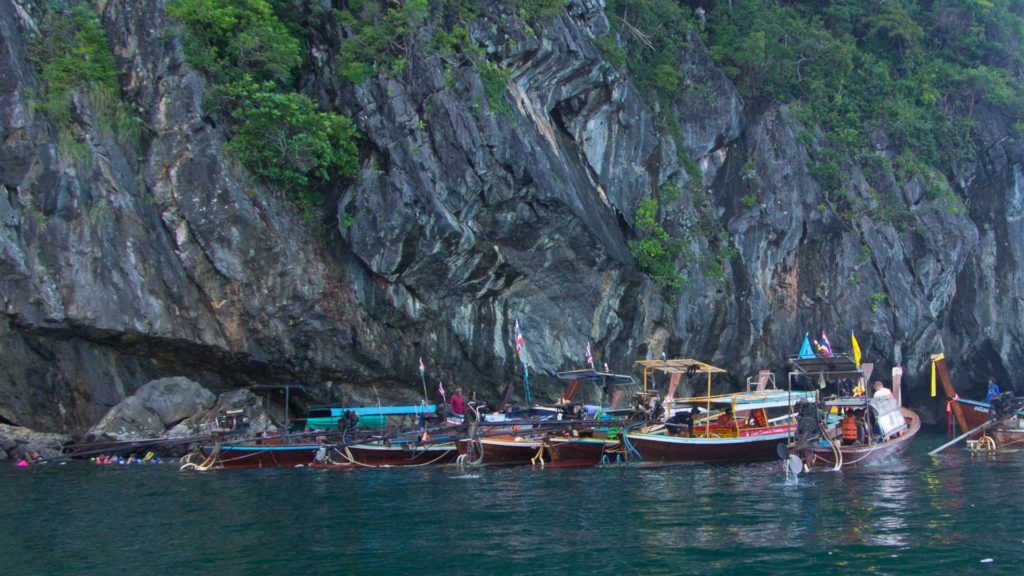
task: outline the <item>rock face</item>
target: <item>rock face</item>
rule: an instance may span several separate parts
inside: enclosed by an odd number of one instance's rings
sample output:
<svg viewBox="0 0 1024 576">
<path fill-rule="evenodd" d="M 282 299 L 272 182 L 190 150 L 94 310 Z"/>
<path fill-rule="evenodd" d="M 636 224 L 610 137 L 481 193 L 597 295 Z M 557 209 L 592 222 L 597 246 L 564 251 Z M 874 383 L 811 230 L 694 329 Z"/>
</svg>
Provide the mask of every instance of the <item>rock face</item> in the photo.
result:
<svg viewBox="0 0 1024 576">
<path fill-rule="evenodd" d="M 173 377 L 155 380 L 143 385 L 139 390 L 111 409 L 90 432 L 95 435 L 122 440 L 153 438 L 161 436 L 170 428 L 212 407 L 217 397 L 213 393 L 194 382 L 182 377 Z"/>
<path fill-rule="evenodd" d="M 279 426 L 273 422 L 266 412 L 259 397 L 249 390 L 242 389 L 224 393 L 207 409 L 193 413 L 165 433 L 166 438 L 183 438 L 208 434 L 215 423 L 218 416 L 225 411 L 241 409 L 245 411 L 249 421 L 247 433 L 258 434 L 279 430 Z"/>
<path fill-rule="evenodd" d="M 52 433 L 38 432 L 25 428 L 0 424 L 0 461 L 11 459 L 18 459 L 30 455 L 34 452 L 38 452 L 43 459 L 56 457 L 62 454 L 62 447 L 71 439 L 67 435 Z"/>
<path fill-rule="evenodd" d="M 572 0 L 566 11 L 526 32 L 506 4 L 482 1 L 482 18 L 469 27 L 475 41 L 511 72 L 505 94 L 493 101 L 471 65 L 451 66 L 428 50 L 412 52 L 402 74 L 377 76 L 355 87 L 340 79 L 334 55 L 343 27 L 329 16 L 318 23 L 307 48 L 315 72 L 303 81 L 305 92 L 325 108 L 345 112 L 364 135 L 361 178 L 354 184 L 339 183 L 326 210 L 333 223 L 324 234 L 305 222 L 297 209 L 242 169 L 224 149 L 224 135 L 203 110 L 205 80 L 186 66 L 178 30 L 158 0 L 98 2 L 100 15 L 119 68 L 123 98 L 137 110 L 145 130 L 140 145 L 122 143 L 102 129 L 87 99 L 74 100 L 75 132 L 85 144 L 84 160 L 61 152 L 62 131 L 31 104 L 40 82 L 27 52 L 40 10 L 28 0 L 0 0 L 0 356 L 0 422 L 48 430 L 85 430 L 124 400 L 123 429 L 141 433 L 170 425 L 181 415 L 159 399 L 130 400 L 146 381 L 179 375 L 215 393 L 257 383 L 303 384 L 312 401 L 407 400 L 421 394 L 416 358 L 426 361 L 430 396 L 440 381 L 489 397 L 523 374 L 512 338 L 519 319 L 535 397 L 554 391 L 553 372 L 582 366 L 586 345 L 614 371 L 629 372 L 635 359 L 662 355 L 697 357 L 732 370 L 737 381 L 764 366 L 779 370 L 807 332 L 829 331 L 835 347 L 845 351 L 851 330 L 879 370 L 906 365 L 911 397 L 921 392 L 931 352 L 945 351 L 966 397 L 988 373 L 1012 385 L 1024 364 L 1021 288 L 1024 272 L 1024 148 L 1000 109 L 976 110 L 987 144 L 978 165 L 961 167 L 955 189 L 970 201 L 964 211 L 952 210 L 914 188 L 855 174 L 847 189 L 867 201 L 894 201 L 914 215 L 912 227 L 865 217 L 846 221 L 819 207 L 830 201 L 809 174 L 798 121 L 784 106 L 747 107 L 694 35 L 679 65 L 684 81 L 671 109 L 676 126 L 665 130 L 626 72 L 605 62 L 595 44 L 610 31 L 601 2 Z M 668 183 L 685 191 L 661 208 L 665 229 L 684 242 L 690 257 L 678 262 L 689 282 L 682 294 L 667 298 L 637 267 L 629 248 L 637 204 Z M 699 167 L 699 176 L 681 167 L 680 153 Z M 729 232 L 713 238 L 702 232 L 711 225 Z M 193 398 L 202 407 L 214 402 L 209 392 Z"/>
</svg>

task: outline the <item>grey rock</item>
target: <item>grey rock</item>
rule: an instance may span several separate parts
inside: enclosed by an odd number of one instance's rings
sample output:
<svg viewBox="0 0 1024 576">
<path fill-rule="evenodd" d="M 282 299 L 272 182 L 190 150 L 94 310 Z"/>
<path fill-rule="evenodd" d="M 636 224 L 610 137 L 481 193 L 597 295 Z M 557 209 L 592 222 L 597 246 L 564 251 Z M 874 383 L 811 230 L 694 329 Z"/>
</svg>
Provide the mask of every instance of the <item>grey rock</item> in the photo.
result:
<svg viewBox="0 0 1024 576">
<path fill-rule="evenodd" d="M 263 405 L 263 400 L 247 388 L 222 393 L 210 407 L 193 415 L 167 431 L 166 438 L 184 438 L 209 434 L 216 423 L 216 419 L 222 412 L 230 410 L 243 409 L 249 420 L 249 426 L 246 433 L 258 434 L 280 430 L 281 424 L 273 421 L 268 415 Z"/>
<path fill-rule="evenodd" d="M 175 377 L 154 380 L 141 387 L 137 392 L 112 408 L 90 432 L 94 435 L 104 436 L 121 440 L 154 438 L 162 436 L 170 427 L 211 407 L 216 399 L 215 395 L 198 384 L 182 377 Z"/>
<path fill-rule="evenodd" d="M 69 442 L 70 437 L 62 434 L 39 432 L 26 428 L 0 424 L 0 461 L 19 458 L 29 455 L 34 452 L 38 452 L 42 458 L 54 458 L 61 455 L 63 446 Z"/>
</svg>

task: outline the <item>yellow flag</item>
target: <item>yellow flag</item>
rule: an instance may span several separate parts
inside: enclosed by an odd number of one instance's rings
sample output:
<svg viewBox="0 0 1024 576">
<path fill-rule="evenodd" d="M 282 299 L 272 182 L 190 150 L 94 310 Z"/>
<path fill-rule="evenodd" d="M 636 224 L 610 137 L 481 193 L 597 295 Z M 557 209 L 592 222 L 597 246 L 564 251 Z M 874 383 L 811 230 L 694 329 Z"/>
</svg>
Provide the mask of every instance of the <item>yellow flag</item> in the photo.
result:
<svg viewBox="0 0 1024 576">
<path fill-rule="evenodd" d="M 860 367 L 861 363 L 861 351 L 857 340 L 853 332 L 851 332 L 851 339 L 853 356 L 856 366 Z"/>
<path fill-rule="evenodd" d="M 931 363 L 931 377 L 930 381 L 931 387 L 931 397 L 935 398 L 936 394 L 936 366 L 934 358 Z"/>
<path fill-rule="evenodd" d="M 931 397 L 936 397 L 936 363 L 940 360 L 944 360 L 944 354 L 942 353 L 932 355 L 931 360 Z"/>
</svg>

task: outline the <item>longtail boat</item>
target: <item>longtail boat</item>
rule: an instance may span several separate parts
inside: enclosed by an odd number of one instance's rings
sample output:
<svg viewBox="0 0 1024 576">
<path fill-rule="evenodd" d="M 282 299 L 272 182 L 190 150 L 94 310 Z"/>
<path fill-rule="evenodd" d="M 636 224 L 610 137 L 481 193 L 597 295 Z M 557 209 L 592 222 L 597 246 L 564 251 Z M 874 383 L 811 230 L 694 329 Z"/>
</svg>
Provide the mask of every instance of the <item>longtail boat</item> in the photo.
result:
<svg viewBox="0 0 1024 576">
<path fill-rule="evenodd" d="M 584 418 L 607 419 L 607 423 L 574 426 L 559 435 L 551 435 L 546 439 L 545 447 L 552 466 L 561 467 L 590 466 L 599 464 L 606 460 L 621 462 L 624 453 L 621 448 L 621 441 L 619 435 L 624 424 L 621 420 L 632 413 L 632 406 L 621 406 L 629 388 L 636 384 L 632 376 L 601 372 L 591 369 L 558 372 L 558 378 L 567 384 L 559 404 L 559 408 L 572 414 L 582 414 Z M 601 402 L 597 404 L 587 404 L 574 401 L 584 385 L 588 384 L 599 393 Z"/>
<path fill-rule="evenodd" d="M 788 447 L 790 453 L 800 459 L 806 470 L 839 469 L 874 463 L 897 456 L 907 449 L 920 429 L 921 423 L 917 414 L 901 405 L 901 368 L 893 368 L 893 387 L 891 396 L 875 398 L 854 391 L 866 389 L 871 366 L 867 364 L 861 366 L 847 355 L 835 355 L 826 357 L 792 358 L 789 387 L 814 387 L 815 400 L 802 402 L 797 405 L 799 417 L 797 430 Z M 850 432 L 849 438 L 843 435 L 845 425 Z M 849 386 L 856 381 L 857 386 Z"/>
<path fill-rule="evenodd" d="M 436 405 L 422 405 L 342 408 L 338 407 L 313 407 L 306 420 L 306 431 L 293 434 L 239 438 L 238 430 L 232 427 L 233 435 L 221 438 L 215 435 L 216 440 L 203 446 L 198 456 L 193 456 L 187 464 L 197 468 L 251 468 L 313 466 L 323 467 L 361 466 L 366 467 L 419 465 L 450 462 L 457 456 L 452 430 L 461 422 L 437 422 L 433 428 L 427 428 L 427 418 L 436 416 Z"/>
<path fill-rule="evenodd" d="M 748 380 L 747 391 L 713 396 L 711 392 L 712 377 L 727 371 L 694 359 L 681 358 L 666 360 L 638 360 L 644 371 L 644 392 L 655 416 L 664 410 L 664 417 L 654 418 L 643 425 L 625 432 L 623 440 L 630 458 L 650 462 L 725 461 L 744 462 L 776 459 L 780 443 L 784 446 L 795 429 L 791 406 L 809 394 L 775 389 L 773 374 L 762 370 L 756 379 Z M 707 395 L 675 399 L 673 395 L 682 375 L 703 378 L 707 384 Z M 648 393 L 647 379 L 659 372 L 670 376 L 667 395 L 662 399 L 654 393 Z"/>
<path fill-rule="evenodd" d="M 615 431 L 624 424 L 617 420 L 630 413 L 632 408 L 618 406 L 625 394 L 624 387 L 636 384 L 631 376 L 586 369 L 558 373 L 558 379 L 567 383 L 557 403 L 549 404 L 536 404 L 514 413 L 520 418 L 509 421 L 498 420 L 489 422 L 480 415 L 479 430 L 458 442 L 461 462 L 481 464 L 551 464 L 557 466 L 583 466 L 600 464 L 607 450 L 614 451 L 619 445 Z M 600 394 L 600 403 L 594 405 L 576 400 L 585 384 L 594 385 Z"/>
<path fill-rule="evenodd" d="M 989 401 L 980 401 L 961 398 L 953 387 L 948 371 L 944 354 L 932 355 L 932 385 L 934 397 L 936 379 L 940 382 L 947 397 L 947 413 L 950 420 L 950 435 L 952 435 L 952 424 L 953 420 L 965 433 L 964 438 L 977 442 L 976 446 L 988 450 L 1005 449 L 1015 449 L 1024 447 L 1024 412 L 1020 411 L 1020 399 L 1014 397 L 1013 392 L 1005 392 Z"/>
</svg>

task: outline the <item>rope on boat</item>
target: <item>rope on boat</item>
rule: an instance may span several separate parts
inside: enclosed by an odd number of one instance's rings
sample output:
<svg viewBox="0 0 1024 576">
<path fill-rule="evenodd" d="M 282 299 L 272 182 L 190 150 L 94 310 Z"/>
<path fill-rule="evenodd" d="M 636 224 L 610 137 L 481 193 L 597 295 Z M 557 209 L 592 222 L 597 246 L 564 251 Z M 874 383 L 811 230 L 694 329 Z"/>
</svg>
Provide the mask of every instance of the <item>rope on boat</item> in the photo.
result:
<svg viewBox="0 0 1024 576">
<path fill-rule="evenodd" d="M 834 459 L 833 471 L 839 471 L 843 465 L 843 455 L 842 450 L 838 447 L 836 442 L 828 433 L 823 422 L 819 421 L 819 428 L 822 434 L 822 436 L 826 441 L 832 450 Z"/>
<path fill-rule="evenodd" d="M 210 469 L 215 463 L 220 453 L 221 447 L 218 442 L 209 456 L 200 464 L 196 464 L 193 460 L 192 455 L 201 456 L 201 454 L 197 452 L 191 453 L 182 458 L 186 460 L 179 469 L 180 471 L 191 470 L 205 471 Z"/>
<path fill-rule="evenodd" d="M 472 417 L 469 422 L 468 437 L 466 441 L 466 453 L 459 455 L 456 459 L 456 464 L 461 468 L 468 466 L 476 466 L 482 464 L 484 457 L 484 449 L 479 432 L 479 423 L 481 418 L 478 406 L 473 403 L 469 403 L 466 408 L 472 412 Z"/>
<path fill-rule="evenodd" d="M 635 458 L 637 462 L 642 462 L 644 459 L 640 453 L 632 444 L 629 440 L 629 432 L 632 430 L 642 428 L 646 424 L 641 422 L 632 426 L 628 426 L 623 429 L 622 438 L 622 443 L 626 450 L 627 461 L 630 461 Z"/>
<path fill-rule="evenodd" d="M 542 468 L 543 468 L 545 464 L 543 459 L 545 446 L 542 441 L 535 456 L 531 457 L 531 465 L 536 465 L 539 463 Z"/>
</svg>

